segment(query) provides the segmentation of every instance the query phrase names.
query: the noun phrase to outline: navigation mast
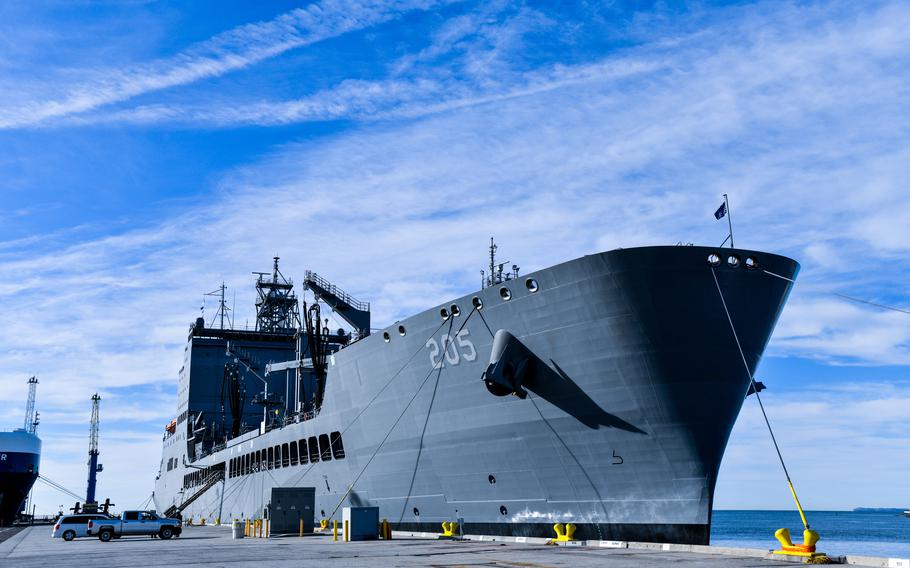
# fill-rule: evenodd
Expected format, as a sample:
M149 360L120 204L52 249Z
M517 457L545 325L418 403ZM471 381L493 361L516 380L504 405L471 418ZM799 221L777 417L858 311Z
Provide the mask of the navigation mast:
M293 283L282 275L278 268L279 257L275 255L272 273L262 272L254 272L258 277L256 284L256 289L259 297L256 303L256 331L265 332L292 332L297 330L300 325L299 309L296 295L293 292Z

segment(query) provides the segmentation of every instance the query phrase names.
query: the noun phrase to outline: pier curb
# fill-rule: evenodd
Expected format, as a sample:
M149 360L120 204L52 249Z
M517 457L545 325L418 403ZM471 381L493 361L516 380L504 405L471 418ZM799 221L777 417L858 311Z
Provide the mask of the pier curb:
M687 552L703 554L749 557L798 563L803 563L805 558L774 555L771 549L757 549L732 547L667 543L611 541L580 541L573 541L556 543L561 546L571 546L661 551L672 552ZM865 556L857 555L847 555L843 556L829 556L833 563L882 568L910 568L910 559ZM546 545L551 539L537 537L523 537L465 534L462 539L470 541ZM399 531L393 531L393 538L413 538L436 539L440 537L438 533Z

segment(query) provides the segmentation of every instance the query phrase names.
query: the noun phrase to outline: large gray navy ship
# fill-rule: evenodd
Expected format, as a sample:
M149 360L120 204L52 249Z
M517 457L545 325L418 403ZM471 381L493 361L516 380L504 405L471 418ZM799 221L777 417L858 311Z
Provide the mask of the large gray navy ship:
M493 246L482 288L377 330L370 329L370 307L313 272L306 272L302 284L315 300L300 302L275 261L271 272L257 274L257 325L246 329L231 325L224 302L211 324L200 318L189 329L183 366L179 373L177 413L165 428L162 459L153 496L159 511L205 519L262 518L270 515L272 487L314 487L316 518L338 518L339 506L378 506L394 529L439 532L441 522L461 519L464 533L553 537L553 523L575 523L576 538L708 544L713 495L724 450L742 404L755 385L751 380L791 289L799 264L780 255L741 249L691 246L662 246L622 249L586 256L521 276L495 263ZM347 324L331 331L324 317L330 310Z
M28 380L29 392L23 428L0 432L0 526L8 526L14 522L18 516L24 512L26 498L39 474L41 447L41 441L36 434L36 428L38 424L38 414L35 410L35 393L38 380L34 376Z

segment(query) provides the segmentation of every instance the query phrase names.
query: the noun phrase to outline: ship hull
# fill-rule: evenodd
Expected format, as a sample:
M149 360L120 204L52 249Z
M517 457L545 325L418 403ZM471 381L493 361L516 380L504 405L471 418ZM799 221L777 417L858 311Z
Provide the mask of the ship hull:
M0 524L7 526L13 523L21 510L24 502L37 477L40 460L40 441L36 436L20 431L0 433Z
M553 523L575 523L577 539L708 543L713 493L724 449L756 368L788 294L792 280L799 267L794 261L773 254L736 250L735 255L759 258L761 269L708 265L707 256L720 250L701 247L652 247L614 251L580 258L453 300L398 323L331 356L324 406L317 417L265 433L244 435L193 465L227 468L228 476L185 509L184 516L251 518L266 515L271 486L315 486L317 517L331 517L339 506L374 505L398 530L438 531L441 522L462 519L465 533L524 536L553 536ZM527 397L493 395L482 381L498 330L509 332L531 356L522 384ZM247 465L258 450L332 433L341 432L345 458L279 467ZM187 469L159 473L154 500L161 511L178 503L197 488L183 486ZM737 347L718 287L729 310L742 350ZM451 311L455 304L460 315L443 320L439 310ZM472 307L475 296L482 302L482 310Z

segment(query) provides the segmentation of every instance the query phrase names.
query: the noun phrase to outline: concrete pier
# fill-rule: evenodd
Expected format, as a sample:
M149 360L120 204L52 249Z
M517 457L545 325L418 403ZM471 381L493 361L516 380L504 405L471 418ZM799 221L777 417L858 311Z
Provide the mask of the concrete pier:
M105 544L92 537L69 542L50 538L51 526L26 528L0 544L0 567L32 568L51 566L57 568L97 566L208 568L212 566L290 568L304 565L386 567L533 567L538 568L624 566L662 567L670 563L680 568L711 567L757 567L790 566L792 562L779 558L769 559L766 551L747 549L681 548L677 545L596 542L569 546L549 546L536 542L508 542L476 539L461 541L439 541L414 535L399 535L392 541L333 543L330 535L232 540L229 527L186 527L182 537L166 541L144 537L127 537Z

